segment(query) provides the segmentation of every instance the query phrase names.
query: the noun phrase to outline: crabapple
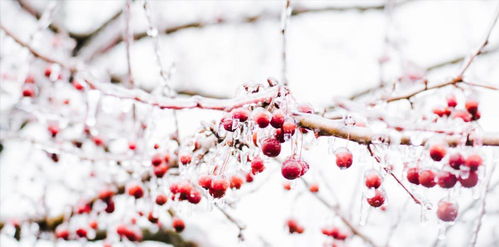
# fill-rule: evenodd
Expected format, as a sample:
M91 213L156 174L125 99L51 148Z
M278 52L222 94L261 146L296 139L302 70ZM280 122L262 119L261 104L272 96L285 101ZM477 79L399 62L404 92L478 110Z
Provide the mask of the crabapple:
M143 188L139 185L133 185L128 188L128 194L138 199L144 196L144 192Z
M382 178L381 177L377 172L373 171L366 175L365 182L365 184L367 188L372 188L376 189L380 187L382 182Z
M454 169L459 170L462 164L463 165L465 162L464 157L459 153L455 153L451 155L450 154L448 162L449 166L453 168Z
M196 190L193 190L189 195L188 193L188 197L187 199L190 203L194 204L198 204L201 200L202 199L201 194L202 193Z
M270 115L267 111L262 111L255 113L255 114L253 118L257 125L261 128L265 128L269 125L271 116Z
M336 163L337 165L340 169L344 169L348 168L352 165L353 161L353 157L351 152L346 148L342 148L338 150L337 150L335 154L336 158Z
M164 205L167 201L167 196L163 194L159 194L161 195L157 195L155 200L156 204L162 206L160 205Z
M224 196L226 191L229 186L229 182L223 178L213 179L209 189L209 193L215 198L220 198Z
M435 144L430 147L430 156L434 161L438 161L442 160L442 159L446 154L446 150L445 146L444 146L440 144Z
M297 160L292 158L288 158L282 165L281 172L284 178L291 180L295 179L301 176L302 176L303 169L302 164Z
M455 221L457 217L458 213L458 206L454 203L447 201L440 201L438 204L437 215L440 220L447 222Z
M384 194L383 192L379 190L375 190L375 192L374 196L367 198L367 203L373 207L379 207L384 204L385 198Z
M274 113L271 119L270 124L272 127L277 128L281 128L285 120L285 116L280 112L275 112L277 113Z
M258 157L257 157L252 160L251 165L252 173L255 174L262 172L265 168L265 167L264 163L262 159Z
M409 168L407 172L407 178L409 182L414 184L419 185L419 168L417 167L411 167L413 168Z
M419 183L425 187L430 188L435 186L436 184L435 178L436 176L435 172L433 170L427 169L428 170L424 170L420 171L419 176Z
M77 236L81 238L86 238L87 234L87 230L83 228L78 228L76 231Z
M438 185L443 188L452 188L457 182L457 177L453 174L451 172L445 171L441 171L438 175Z
M471 188L477 185L479 178L478 179L478 174L474 171L470 171L467 177L460 176L458 179L461 185L466 188Z
M476 154L470 154L465 160L465 165L470 168L471 171L475 171L482 165L483 161L483 160L480 155Z
M230 182L230 188L235 189L240 189L241 187L244 182L242 178L238 176L235 175L231 177Z
M473 115L478 111L478 102L474 100L467 100L465 104L465 107L468 112Z
M165 175L169 168L168 165L164 164L160 164L162 165L156 166L154 167L153 170L155 176L159 178L163 177Z
M281 145L279 141L273 138L268 138L264 140L262 144L262 150L263 154L269 157L275 157L279 155L281 150Z
M172 226L175 230L177 232L182 232L185 228L185 224L183 220L179 218L174 218L172 222Z
M452 107L452 108L457 106L457 100L455 96L453 95L449 95L447 98L447 103L448 107Z
M190 163L192 158L191 159L191 155L187 154L183 154L185 155L181 155L179 159L180 159L180 162L184 165L186 165Z
M155 154L151 159L151 163L153 166L157 166L161 165L163 161L163 157L159 154Z
M100 200L107 201L111 199L114 194L114 191L107 189L102 191L101 191L98 196Z
M209 175L203 175L198 178L198 185L205 189L209 189L211 186L212 181L212 177Z
M234 119L238 119L240 123L241 122L245 122L248 118L249 114L248 110L240 108L232 111L232 118Z
M288 134L293 135L295 133L296 125L296 124L290 121L285 121L282 126L282 130L284 134Z

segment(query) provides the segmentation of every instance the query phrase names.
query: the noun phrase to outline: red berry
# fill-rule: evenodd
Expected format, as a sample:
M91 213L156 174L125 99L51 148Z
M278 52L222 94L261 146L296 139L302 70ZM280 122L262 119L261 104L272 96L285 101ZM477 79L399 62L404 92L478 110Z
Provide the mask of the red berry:
M100 200L107 201L111 199L114 194L115 193L111 190L106 189L106 190L101 191L98 196Z
M252 173L255 174L262 172L265 168L265 167L264 163L262 159L258 157L255 157L251 163Z
M193 190L188 196L188 201L193 204L197 204L201 201L202 197L201 196L201 192L197 191L198 190Z
M467 177L460 176L459 179L458 179L461 185L466 188L471 188L477 185L479 179L477 173L473 171L470 171Z
M467 102L466 100L465 106L466 110L471 114L473 115L474 114L478 111L478 102L474 100L468 100Z
M296 124L290 121L285 121L282 126L282 130L284 134L288 134L293 135L295 133L296 125Z
M198 182L199 186L200 186L205 189L209 189L211 186L212 181L212 177L209 175L203 175L199 177Z
M46 77L50 77L50 76L52 73L52 71L50 67L48 67L44 70L44 74Z
M101 146L105 143L104 142L100 137L93 137L92 141L93 139L93 141L96 146Z
M136 148L136 144L133 142L129 142L128 147L130 150L135 150Z
M79 90L80 91L84 89L84 86L80 83L77 81L73 81L72 83L75 89Z
M249 114L248 110L239 108L241 109L236 109L232 111L232 118L234 119L238 119L240 123L241 122L245 122L248 118Z
M78 228L76 231L77 236L81 238L86 238L87 234L87 230L83 228Z
M59 127L56 125L49 125L48 127L48 131L49 131L52 137L56 137L56 136L59 132Z
M409 168L407 172L407 178L409 182L414 184L419 185L419 168L415 167L411 168Z
M266 111L262 111L256 113L253 118L257 125L261 128L265 128L269 125L270 121L270 114Z
M249 173L247 173L245 178L247 183L250 183L254 181L253 175L250 171Z
M156 154L152 157L151 162L151 164L154 166L158 166L162 164L163 162L163 158L160 154Z
M466 111L462 110L456 110L452 113L452 117L455 119L459 118L463 120L464 122L468 122L471 121L472 117L472 115Z
M24 83L35 83L34 77L33 75L29 75L25 78Z
M313 193L315 193L319 191L319 185L317 184L313 184L309 186L309 191Z
M285 120L285 116L281 113L279 112L275 112L277 113L274 113L271 119L270 123L272 127L277 128L281 128Z
M452 188L457 182L457 177L453 174L447 171L443 171L439 173L438 178L438 185L443 188Z
M288 191L291 190L291 184L287 182L283 184L283 188Z
M457 217L458 213L458 206L455 204L451 202L444 201L440 201L438 205L437 214L438 218L443 221L448 222L454 221Z
M291 180L295 179L303 175L303 166L300 161L297 160L292 158L288 158L282 165L281 172L284 178Z
M105 212L108 213L113 213L115 209L115 205L114 201L110 199L111 200L106 201L106 205Z
M27 87L23 89L22 94L25 97L33 97L35 94L34 90L30 87L29 88Z
M171 183L169 187L169 189L172 194L176 194L180 192L180 187L178 183Z
M174 228L176 232L182 232L185 228L185 224L183 220L179 218L174 218L172 223L172 227Z
M455 153L451 155L450 155L448 163L450 167L452 167L454 169L459 170L461 165L463 165L465 162L464 157L459 153Z
M179 189L178 188L179 193L186 195L187 198L187 195L191 194L194 188L193 187L189 182L185 181L181 183L180 183L178 187Z
M480 155L476 154L470 154L465 160L465 165L470 168L471 171L475 171L482 165L483 161L483 160Z
M235 125L234 127L233 119L231 118L226 117L221 120L221 123L226 131L233 132L235 131L236 127Z
M380 175L376 172L372 171L366 175L365 182L366 187L368 188L372 188L376 189L380 187L382 182L382 179Z
M293 219L288 219L286 223L290 234L296 233L300 234L304 232L304 228L300 225L299 225L297 221Z
M210 195L211 195L215 198L220 198L224 196L226 191L229 186L229 182L223 178L213 179L211 186L209 190Z
M433 113L439 116L439 117L448 116L452 113L451 112L449 108L445 107L437 107L433 109Z
M153 170L155 176L159 178L163 177L165 175L169 168L168 165L164 164L160 164L162 165L156 166L154 167Z
M92 203L84 203L80 205L79 205L76 211L77 214L87 214L91 212L92 208Z
M230 184L230 188L235 189L240 189L242 185L244 182L242 178L238 176L235 176L235 175L231 177Z
M133 185L128 188L128 194L138 199L142 197L143 197L144 193L143 188L141 186L137 185Z
M262 150L263 154L269 157L275 157L279 155L281 150L281 145L279 141L273 138L268 138L264 140L262 144Z
M150 222L154 224L158 223L158 219L159 220L157 216L155 216L151 211L148 213L148 217L147 217Z
M448 107L452 107L452 108L457 106L457 100L455 96L453 95L449 95L447 98L447 103Z
M190 163L192 158L191 159L191 155L187 154L183 154L185 155L181 155L180 158L180 162L184 165L186 165Z
M345 169L350 167L351 166L353 162L353 158L352 154L349 150L345 148L342 148L336 152L336 162L337 166L341 169Z
M164 205L167 201L167 196L163 194L159 194L161 195L157 195L155 200L156 204L160 205Z
M98 228L98 224L97 221L94 220L89 223L89 227L95 230Z
M379 207L384 204L385 199L384 194L379 190L375 190L375 195L369 198L367 198L367 202L373 207Z
M297 110L300 112L305 113L312 114L314 111L312 106L308 104L301 104L297 106Z
M58 229L55 234L57 238L67 240L69 239L69 231L65 229Z
M286 141L284 133L282 129L280 127L279 129L275 129L274 132L274 138L280 142L280 143L284 143Z
M424 170L419 173L419 183L424 186L428 188L434 187L436 185L435 178L435 172L431 170Z
M440 144L435 144L430 147L430 156L434 161L438 161L442 160L442 159L446 154L446 147Z

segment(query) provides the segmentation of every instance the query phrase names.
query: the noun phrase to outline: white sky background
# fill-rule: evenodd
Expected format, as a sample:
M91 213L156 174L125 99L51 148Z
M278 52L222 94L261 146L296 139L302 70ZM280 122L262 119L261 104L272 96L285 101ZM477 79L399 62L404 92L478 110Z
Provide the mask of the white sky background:
M310 13L292 17L289 24L288 47L288 76L291 90L298 101L311 103L315 109L321 109L340 97L347 97L366 88L377 85L380 75L378 60L383 54L387 19L383 11L360 11ZM173 60L176 69L173 76L174 88L199 90L211 94L226 96L234 95L242 83L265 81L269 77L280 78L281 60L280 23L278 19L267 19L249 24L226 24L197 29L187 29L161 38L162 55L169 65ZM189 225L183 234L186 238L201 239L208 246L261 246L260 236L274 246L320 246L325 239L320 232L320 227L334 219L311 195L304 195L295 201L295 193L283 193L281 176L277 166L270 164L266 172L255 180L254 185L271 178L258 192L242 197L233 213L247 224L246 243L238 243L236 229L217 213L208 214L206 208L198 209L184 217ZM487 28L498 5L498 1L465 0L446 0L440 1L420 0L395 8L388 35L398 44L399 52L389 48L387 54L391 59L384 70L384 80L390 81L430 65L472 52L482 40ZM384 243L389 227L400 212L403 212L403 223L392 238L391 246L429 246L437 236L439 227L432 212L430 221L423 224L419 222L420 208L410 200L406 209L400 209L408 197L392 179L385 178L389 209L386 213L372 209L366 226L360 228L378 243ZM233 19L265 12L280 13L282 5L281 1L153 1L153 15L158 26L169 26L195 21L205 21L220 17ZM312 167L307 179L318 181L320 171L326 175L347 214L356 183L360 183L364 167L373 165L369 157L359 158L351 169L342 172L333 165L334 160L328 150L328 140L323 138L303 155ZM107 19L123 6L123 1L72 0L63 2L58 21L74 32L88 32ZM6 149L1 158L1 205L0 216L22 215L23 207L9 195L14 185L9 177L16 173L16 165L26 156L22 145L13 143L18 149ZM139 86L150 88L159 81L151 40L143 39L134 43L131 56L134 76ZM477 58L466 74L469 80L499 85L499 52ZM480 89L475 92L481 103L482 118L479 123L485 131L499 132L499 93ZM20 13L16 5L10 1L2 0L0 4L1 22L26 38L34 28L32 19ZM477 246L493 246L494 235L499 237L498 192L489 194L489 207L494 212L485 217ZM91 66L96 71L110 71L114 74L126 75L125 51L123 43L96 60ZM221 115L197 110L179 112L181 135L188 135L198 128L200 120L218 119ZM449 233L452 238L446 238L448 246L467 246L474 213L470 213L464 223L460 221ZM326 1L302 0L293 4L308 7L366 5L379 3L384 1ZM306 226L304 235L290 236L285 232L283 225L290 213ZM453 64L428 75L429 82L443 81L454 75L459 67ZM391 116L402 121L409 114L407 102L400 102L386 108ZM132 11L133 29L143 31L147 28L143 10L138 6ZM436 187L430 192L420 188L416 192L434 203L447 193ZM427 111L439 102L439 98L421 96L415 100L420 109ZM459 197L464 207L478 192L467 190ZM355 194L358 199L353 205L354 222L359 223L360 194ZM490 47L499 46L499 26L491 34ZM435 92L443 102L450 89L446 88ZM53 176L68 175L68 167L53 172ZM19 244L2 237L0 241L8 246ZM353 239L348 246L362 246L360 239ZM365 151L360 147L349 143L351 150ZM32 242L24 242L18 246L31 246ZM398 158L403 160L408 151L404 151ZM42 7L46 1L35 1ZM285 146L284 153L289 153L289 146ZM163 119L157 120L168 124L168 119ZM325 162L332 165L314 165ZM493 179L499 179L497 170ZM148 242L144 246L154 246Z

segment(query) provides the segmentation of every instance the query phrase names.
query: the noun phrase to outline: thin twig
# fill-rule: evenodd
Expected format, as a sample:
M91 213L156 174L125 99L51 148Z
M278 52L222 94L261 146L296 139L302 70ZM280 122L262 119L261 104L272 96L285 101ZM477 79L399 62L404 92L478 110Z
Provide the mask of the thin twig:
M131 0L127 0L126 2L125 9L124 14L125 12L125 30L123 34L125 41L126 56L127 64L127 81L130 88L134 88L134 79L132 71L131 58L131 48L132 38L131 17L131 7L132 3Z
M283 8L281 14L281 37L282 41L281 48L281 80L283 84L283 85L287 86L288 84L287 71L287 30L289 23L289 19L291 15L292 9L291 4L291 0L284 0L284 3Z

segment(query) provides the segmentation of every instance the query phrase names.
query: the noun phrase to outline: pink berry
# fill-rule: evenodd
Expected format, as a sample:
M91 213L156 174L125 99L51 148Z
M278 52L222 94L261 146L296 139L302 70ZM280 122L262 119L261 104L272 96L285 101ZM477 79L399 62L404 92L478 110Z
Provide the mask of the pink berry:
M263 154L269 157L275 157L279 155L281 150L281 145L279 141L273 138L268 138L264 140L262 144L262 150Z
M459 179L458 179L461 185L466 188L471 188L477 185L479 178L478 179L478 174L474 171L470 171L467 177L460 176Z
M373 207L379 207L384 204L385 198L384 193L379 190L375 190L375 193L373 197L367 198L367 202Z
M275 112L277 113L274 113L271 119L270 123L272 127L277 128L281 128L285 120L285 116L281 113L279 112Z
M256 113L253 118L257 125L261 128L265 128L269 125L270 121L270 114L266 111L262 111Z
M458 206L454 203L446 201L440 201L438 204L437 215L439 219L443 221L448 222L454 221L457 217L458 213Z
M344 169L348 168L352 165L353 161L353 157L351 152L347 149L345 148L341 148L343 149L338 150L335 155L336 155L336 164L340 169Z
M474 154L470 154L465 160L465 165L470 168L471 171L475 171L482 165L483 161L483 160L480 155Z
M446 147L440 144L435 144L430 147L430 156L434 161L438 161L442 160L442 159L446 154Z
M447 171L443 171L438 174L438 185L443 188L452 188L457 182L457 177L453 174Z
M451 155L450 155L448 163L450 167L451 167L454 169L459 170L462 164L463 165L465 162L464 157L459 153L455 153Z
M407 180L411 183L418 185L419 185L419 168L415 167L411 167L413 168L409 168L407 172Z
M424 170L419 173L419 183L424 186L428 188L434 187L436 184L435 178L436 176L434 171L430 170Z

